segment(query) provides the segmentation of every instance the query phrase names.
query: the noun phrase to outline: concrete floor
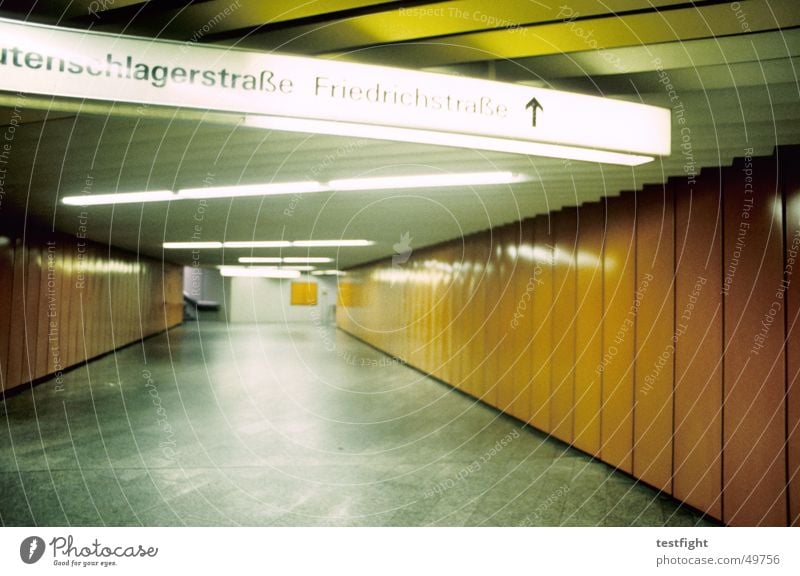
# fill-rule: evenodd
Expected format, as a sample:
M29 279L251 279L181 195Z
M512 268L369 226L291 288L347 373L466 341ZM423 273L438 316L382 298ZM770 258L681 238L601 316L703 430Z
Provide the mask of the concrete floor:
M714 524L676 501L437 382L330 327L307 325L234 325L191 323L65 373L63 391L50 381L0 402L0 522L4 525L174 525L372 526L395 525L606 525L689 526Z

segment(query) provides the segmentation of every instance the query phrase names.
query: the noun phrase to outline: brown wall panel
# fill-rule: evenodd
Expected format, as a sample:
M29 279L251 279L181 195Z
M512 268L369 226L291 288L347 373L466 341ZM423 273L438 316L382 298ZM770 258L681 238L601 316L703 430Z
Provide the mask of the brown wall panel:
M533 250L534 244L534 220L528 218L522 222L514 278L514 296L515 304L510 323L512 330L512 344L514 352L514 361L511 391L513 395L508 412L524 422L529 421L531 416L531 379L532 375L531 364L533 334L536 328L533 316L533 302L537 289L539 277L535 273Z
M57 372L120 346L182 322L182 272L180 267L144 259L135 266L136 256L115 250L110 261L107 249L87 243L83 260L74 238L63 234L29 238L24 246L21 239L14 239L0 248L0 367L4 372L3 389L10 389ZM137 289L147 294L148 307L140 309L136 301ZM114 320L112 338L111 312ZM143 334L140 325L147 326ZM83 286L79 281L83 273Z
M485 402L492 406L497 406L497 388L501 372L500 362L502 330L502 320L501 315L503 295L503 280L500 269L503 253L503 244L504 228L499 228L492 231L490 235L490 246L485 268L485 294L483 318L485 322L483 330L485 346L485 354L482 372L483 376L477 395Z
M725 351L724 369L723 458L723 519L731 525L783 525L787 522L786 487L784 378L783 251L782 208L776 182L776 163L771 159L745 159L724 170L724 259L723 272Z
M23 374L25 347L25 288L28 250L21 239L17 239L15 245L15 251L13 281L12 310L9 332L9 342L8 365L6 389L11 389L23 383Z
M800 147L787 147L780 150L779 158L781 165L786 218L785 249L785 279L788 283L786 317L787 336L786 340L787 362L787 437L788 466L787 475L789 479L789 523L793 526L800 526Z
M674 208L672 191L669 185L644 187L637 199L636 284L644 293L637 308L636 321L634 439L633 475L664 491L671 494L673 465L672 458L674 359Z
M28 252L28 260L25 302L26 329L25 334L22 380L26 382L32 381L35 376L36 360L39 319L39 305L41 288L42 254L42 247L40 242L31 242Z
M578 244L576 282L576 318L575 337L576 343L575 382L574 445L589 453L599 457L601 440L602 373L600 368L603 354L603 247L605 232L605 205L601 203L591 203L581 207L578 214Z
M12 306L14 279L14 245L12 240L4 236L0 236L0 391L7 388L8 369L9 357L9 337L13 310Z
M504 411L508 410L514 399L515 395L513 374L518 352L514 345L513 333L511 326L517 302L515 287L515 280L517 273L517 250L520 240L520 227L518 222L503 227L498 239L501 247L501 251L498 267L498 275L500 280L499 297L499 308L497 322L499 347L496 354L497 384L496 402L495 406Z
M465 368L464 391L474 396L479 396L483 383L483 365L485 357L485 318L486 282L485 271L486 263L489 257L490 242L488 234L482 233L471 237L469 249L472 264L469 276L468 300L465 309L468 319L466 358L467 362Z
M47 344L47 361L46 374L53 374L63 369L63 354L61 349L59 336L64 325L63 288L64 283L63 264L63 254L64 248L62 243L56 238L53 264L54 284L54 293L51 295L52 299L49 303L48 318L48 328L49 332Z
M538 266L541 283L537 288L533 300L533 317L535 325L532 341L531 362L532 360L530 423L535 427L546 432L550 432L550 401L551 389L553 280L553 235L551 231L551 221L548 215L536 216L533 254L535 266Z
M577 208L567 208L556 213L553 218L554 240L553 275L553 308L552 335L553 354L551 376L550 429L553 435L566 442L573 442L574 378L575 355L576 291L576 249L578 229L577 228Z
M624 193L620 196L607 199L608 223L604 254L604 317L603 322L604 336L602 434L601 456L603 460L627 472L632 472L634 377L635 311L634 304L635 278L635 225L636 193Z
M720 170L704 170L693 185L682 178L669 181L675 197L675 350L674 461L673 495L716 518L722 518L722 381L723 314L721 289L722 273L722 192Z
M48 334L51 328L49 312L55 304L57 280L57 276L55 272L55 245L48 245L46 237L41 245L42 253L42 264L40 280L39 305L37 312L36 360L33 378L38 379L49 373L48 364L50 359Z

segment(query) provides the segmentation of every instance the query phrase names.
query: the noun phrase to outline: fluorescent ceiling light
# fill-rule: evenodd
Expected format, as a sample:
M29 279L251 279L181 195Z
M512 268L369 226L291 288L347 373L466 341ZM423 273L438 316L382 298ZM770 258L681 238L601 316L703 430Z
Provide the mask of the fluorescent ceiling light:
M223 266L219 268L221 276L230 277L251 277L274 278L296 278L300 276L300 271L296 270L287 270L277 269L273 267L252 267L230 266Z
M279 257L241 257L237 260L241 263L248 263L252 264L257 263L262 263L266 264L269 263L280 264L283 259Z
M371 190L421 188L502 184L525 181L510 172L481 172L479 173L444 173L421 175L397 176L333 180L329 183L331 188L335 190Z
M325 257L286 257L282 259L284 263L302 264L309 263L329 263L333 261L333 258Z
M318 240L296 241L292 241L292 246L299 247L353 247L374 245L374 242L367 240L362 240Z
M302 181L298 182L291 182L219 187L210 187L182 189L177 192L178 197L195 199L202 198L217 198L297 194L327 191L328 187L316 181Z
M333 259L328 257L287 257L283 258L279 257L241 257L237 260L241 263L248 263L252 264L261 263L269 263L278 264L282 263L287 264L301 264L324 263L329 263L333 261Z
M227 241L223 243L224 248L282 248L289 247L293 244L288 241Z
M652 156L607 151L595 149L493 137L405 128L322 120L248 115L244 120L245 126L296 132L313 133L415 143L429 144L472 149L479 149L518 154L633 166L653 161Z
M131 203L158 202L172 200L278 195L330 191L345 191L447 187L507 184L530 180L527 176L514 174L506 171L466 173L445 173L414 175L404 175L369 178L339 179L325 183L310 181L207 188L182 189L175 193L165 190L160 191L74 196L67 196L62 199L63 204L80 206ZM277 245L265 246L246 246L241 242L226 242L226 247L282 247Z
M338 270L318 270L310 273L314 276L343 276L347 274L342 271Z
M103 194L97 194L73 196L67 196L62 199L62 203L66 205L77 206L106 205L151 202L175 200L177 196L168 190L159 190L157 191L138 192Z
M223 247L223 243L219 242L163 242L163 248L168 249L218 249Z
M215 242L165 242L162 247L170 249L201 249L205 248L214 249L261 248L315 247L357 247L374 245L373 241L361 239L345 239L341 240L267 241L237 241ZM288 257L284 258L276 257L242 257L238 260L243 263L327 263L332 262L333 258L319 257Z
M286 265L281 267L281 269L286 270L309 271L315 270L315 266L307 265Z

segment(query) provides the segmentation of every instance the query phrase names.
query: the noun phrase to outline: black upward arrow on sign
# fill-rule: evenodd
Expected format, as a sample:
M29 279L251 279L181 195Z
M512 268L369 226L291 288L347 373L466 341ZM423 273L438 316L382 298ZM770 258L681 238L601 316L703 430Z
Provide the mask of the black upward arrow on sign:
M542 106L535 96L526 104L526 110L531 108L532 112L532 127L536 127L537 110L543 110Z

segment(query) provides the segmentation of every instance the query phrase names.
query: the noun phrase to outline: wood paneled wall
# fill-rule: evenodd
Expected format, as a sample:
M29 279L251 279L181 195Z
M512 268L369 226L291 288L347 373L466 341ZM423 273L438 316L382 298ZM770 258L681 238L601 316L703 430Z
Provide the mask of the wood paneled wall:
M45 376L54 375L58 381L62 371L94 357L181 323L183 308L181 268L62 234L26 238L0 237L0 390L9 390Z
M415 252L403 266L380 262L355 269L342 279L338 327L547 433L590 453L730 525L800 525L800 264L800 147L783 147L771 157L740 158L730 167L703 170L696 179L671 178L667 183L530 219Z

